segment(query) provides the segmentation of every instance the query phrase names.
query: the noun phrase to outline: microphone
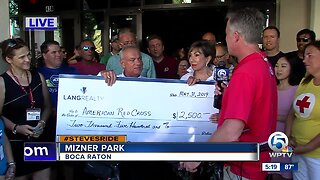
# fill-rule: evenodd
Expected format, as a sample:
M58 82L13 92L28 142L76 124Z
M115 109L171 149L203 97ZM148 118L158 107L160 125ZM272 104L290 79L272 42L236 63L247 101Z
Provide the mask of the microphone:
M224 81L228 81L229 79L229 70L226 66L225 60L220 60L217 67L215 67L214 72L214 76L217 83L220 88L222 93L223 93L224 89L222 88L221 83ZM214 108L221 109L222 99L222 94L220 95L215 95L214 98L214 105L213 103Z

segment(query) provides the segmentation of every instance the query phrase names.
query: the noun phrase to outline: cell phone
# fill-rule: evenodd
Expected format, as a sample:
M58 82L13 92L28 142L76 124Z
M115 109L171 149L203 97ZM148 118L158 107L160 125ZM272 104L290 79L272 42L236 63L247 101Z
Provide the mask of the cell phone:
M37 127L33 127L33 131L34 133L38 133L42 131L43 129L39 127L35 126Z

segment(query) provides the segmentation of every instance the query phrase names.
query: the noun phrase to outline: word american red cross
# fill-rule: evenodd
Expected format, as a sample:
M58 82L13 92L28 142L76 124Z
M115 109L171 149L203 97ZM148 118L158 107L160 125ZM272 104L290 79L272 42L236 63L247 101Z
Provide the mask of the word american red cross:
M310 97L309 96L305 96L302 100L297 100L296 105L300 107L299 108L300 113L304 113L304 108L309 108L309 107L311 103L309 102L307 102Z

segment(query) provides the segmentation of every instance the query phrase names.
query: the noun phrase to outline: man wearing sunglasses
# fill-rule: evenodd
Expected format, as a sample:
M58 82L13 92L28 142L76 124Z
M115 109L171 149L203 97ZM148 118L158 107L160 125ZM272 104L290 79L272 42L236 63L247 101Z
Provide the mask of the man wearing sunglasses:
M95 48L96 50L94 43L90 40L83 40L80 44L80 48L79 53L81 60L78 62L74 64L70 64L70 66L76 68L79 72L80 74L85 75L96 75L101 71L105 70L106 68L104 64L100 64L99 61L100 60L96 58L96 53Z
M290 61L290 59L298 60L299 65L298 66L299 68L293 71L298 74L300 79L301 79L305 76L306 72L306 70L305 66L303 62L304 56L304 50L306 46L307 45L315 41L316 37L316 36L315 32L309 29L302 29L297 33L296 38L297 46L298 50L287 53L286 55Z

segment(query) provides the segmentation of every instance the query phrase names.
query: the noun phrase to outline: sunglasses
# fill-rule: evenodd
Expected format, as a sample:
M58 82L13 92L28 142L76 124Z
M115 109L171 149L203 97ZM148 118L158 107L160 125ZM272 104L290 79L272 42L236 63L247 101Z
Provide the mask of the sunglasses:
M82 49L85 51L92 50L90 51L95 51L96 48L91 46L84 46Z
M14 39L16 38L12 39L8 39L6 47L5 46L6 49L10 48L14 48L18 43L22 43L23 42L19 39Z
M24 44L24 43L22 39L18 38L12 38L14 39L9 39L5 41L7 42L4 42L4 51L7 52L10 48L11 50L9 51L12 51L12 49L17 49L25 45ZM18 45L20 46L17 46Z
M296 38L296 41L299 42L307 42L311 39L309 38Z

